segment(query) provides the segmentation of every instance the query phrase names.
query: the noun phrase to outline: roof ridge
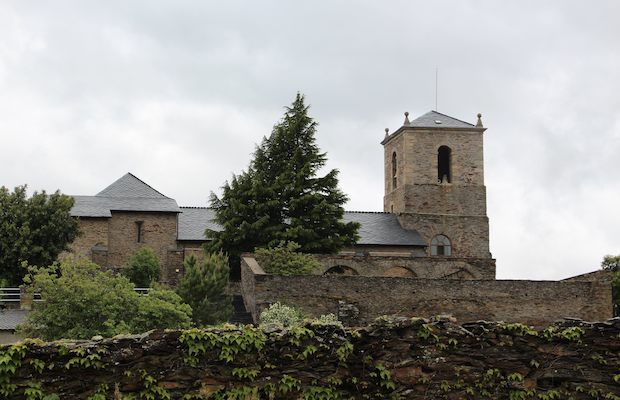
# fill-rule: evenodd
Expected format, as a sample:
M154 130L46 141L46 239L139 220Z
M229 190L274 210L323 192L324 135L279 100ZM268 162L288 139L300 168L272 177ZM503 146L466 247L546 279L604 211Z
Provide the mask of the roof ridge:
M139 178L135 175L130 172L127 172L127 173L142 183L147 186L151 189L164 197L171 199L171 198L167 196L160 192L144 181Z
M95 197L118 198L160 198L174 200L154 188L153 187L130 172L128 172L94 195ZM133 192L138 188L140 192ZM134 194L132 195L125 195L127 194Z
M441 115L443 115L442 116L450 118L458 121L469 125L473 127L477 127L475 125L457 118L451 116L437 111L436 110L432 110L430 111Z

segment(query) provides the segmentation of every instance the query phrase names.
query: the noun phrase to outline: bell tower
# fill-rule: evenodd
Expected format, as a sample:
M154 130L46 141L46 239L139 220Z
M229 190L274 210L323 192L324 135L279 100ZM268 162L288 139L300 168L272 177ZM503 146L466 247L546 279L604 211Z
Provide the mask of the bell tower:
M476 125L465 122L434 111L431 111L411 121L407 112L403 125L390 135L387 128L385 138L381 143L384 147L385 188L384 211L396 214L403 228L417 230L428 245L428 256L465 258L490 259L489 242L489 225L486 213L486 189L484 183L483 140L484 128L479 113Z

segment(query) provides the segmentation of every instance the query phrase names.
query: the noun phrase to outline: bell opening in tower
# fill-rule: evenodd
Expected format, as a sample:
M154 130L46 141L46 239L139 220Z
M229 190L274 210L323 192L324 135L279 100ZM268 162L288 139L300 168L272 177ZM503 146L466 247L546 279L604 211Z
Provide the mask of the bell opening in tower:
M451 183L451 149L447 146L439 146L438 153L438 183Z

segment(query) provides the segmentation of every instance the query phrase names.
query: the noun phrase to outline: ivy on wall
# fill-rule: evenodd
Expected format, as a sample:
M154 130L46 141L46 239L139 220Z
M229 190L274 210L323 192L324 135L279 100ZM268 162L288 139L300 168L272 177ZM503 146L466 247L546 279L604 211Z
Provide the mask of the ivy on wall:
M456 325L448 321L400 318L380 318L371 326L358 329L345 329L337 325L313 322L283 330L265 330L251 326L238 327L232 325L209 329L194 329L182 331L157 331L135 336L123 336L96 341L63 341L48 343L30 340L0 349L0 397L10 399L300 399L421 399L425 398L502 399L620 399L620 321L614 320L605 323L565 322L540 331L525 325L481 322Z

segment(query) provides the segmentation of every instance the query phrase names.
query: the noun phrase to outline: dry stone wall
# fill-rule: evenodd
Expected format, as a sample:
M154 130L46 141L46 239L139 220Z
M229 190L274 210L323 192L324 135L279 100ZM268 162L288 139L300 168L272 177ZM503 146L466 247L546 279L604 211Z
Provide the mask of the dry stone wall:
M32 342L0 347L0 395L6 399L244 399L607 399L620 399L620 320L601 323L567 321L543 330L534 330L525 325L479 322L457 325L449 321L400 318L379 320L370 326L353 330L333 325L312 324L283 330L272 327L257 328L251 327L201 330L154 332L142 335L78 342L65 341L52 343Z

